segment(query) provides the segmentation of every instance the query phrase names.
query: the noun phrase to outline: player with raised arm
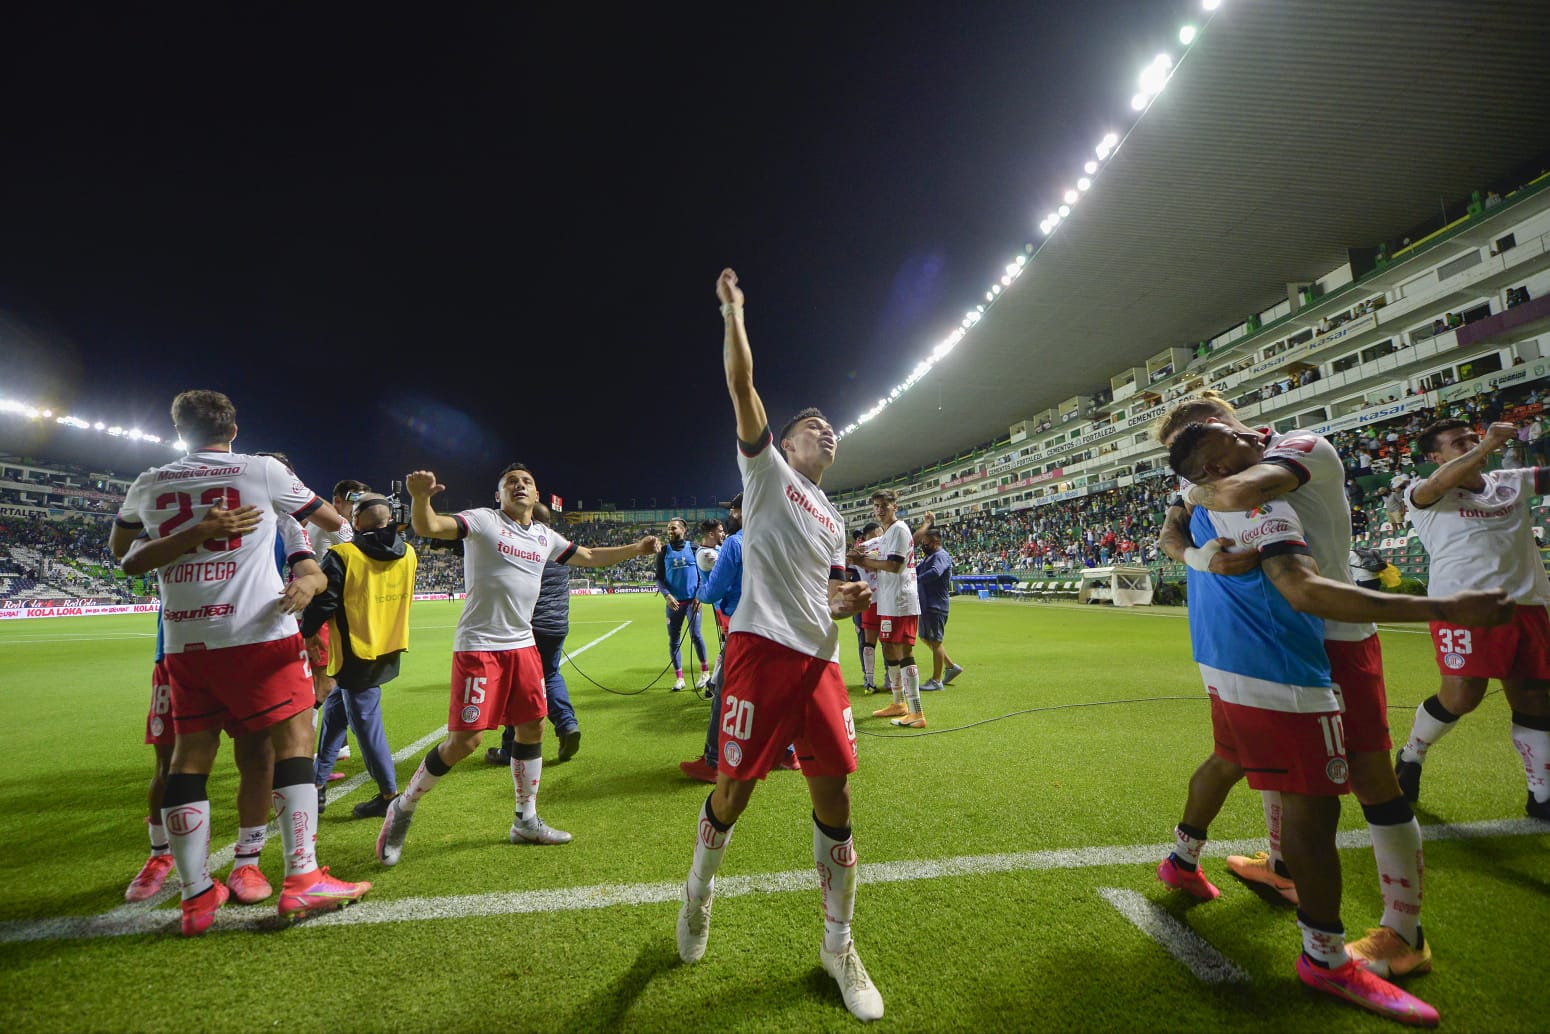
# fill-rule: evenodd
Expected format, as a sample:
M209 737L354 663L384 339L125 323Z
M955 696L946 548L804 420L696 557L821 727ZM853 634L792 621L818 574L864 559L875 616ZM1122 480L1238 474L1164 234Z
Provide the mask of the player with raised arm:
M1490 425L1483 439L1463 420L1441 420L1424 429L1418 440L1422 451L1439 466L1428 477L1413 484L1408 491L1409 517L1430 557L1428 594L1444 594L1464 589L1503 588L1518 605L1512 625L1491 629L1435 622L1430 627L1441 677L1441 688L1418 707L1408 740L1396 756L1395 771L1409 801L1418 798L1422 764L1430 747L1480 704L1490 679L1500 679L1511 711L1511 739L1523 762L1528 789L1526 812L1531 817L1550 820L1550 619L1550 583L1533 534L1529 497L1550 492L1550 468L1484 469L1489 455L1516 438L1516 427L1507 421Z
M735 273L727 268L716 282L724 320L724 367L736 418L739 464L744 483L743 594L732 619L724 666L723 705L716 786L699 812L695 849L677 925L677 946L683 962L696 962L706 951L715 883L735 822L746 808L757 782L768 774L787 744L795 742L813 808L813 849L822 895L824 935L820 951L822 966L837 981L849 1012L865 1021L883 1016L883 1002L859 958L851 937L857 862L852 836L848 775L857 768L854 723L838 661L838 620L864 609L871 595L865 583L846 581L844 521L818 485L833 460L837 443L833 428L817 409L803 409L773 436L763 403L754 386L752 357L744 320L744 296Z
M405 789L389 804L377 841L376 856L385 866L398 864L412 819L421 800L454 765L477 749L486 731L508 723L516 728L510 763L517 809L508 836L512 844L565 844L573 835L548 826L538 814L536 804L542 768L542 733L547 710L543 665L531 623L547 561L597 569L656 551L657 539L651 535L629 545L590 548L574 544L532 516L539 497L534 477L525 465L512 462L497 477L498 508L480 507L449 515L436 513L430 500L445 489L432 471L414 471L404 479L411 498L411 522L416 534L430 538L464 541L466 600L455 632L447 738L427 753Z
M895 727L926 728L921 700L919 670L913 656L913 647L917 636L920 606L915 567L915 540L908 524L897 516L897 494L890 489L879 489L870 496L874 512L883 531L877 547L878 557L870 557L861 549L852 549L847 557L852 565L877 574L877 609L879 617L879 635L890 677L893 700L890 705L874 713L874 717L887 717ZM894 673L899 677L896 689L892 680Z
M1437 600L1377 593L1321 576L1296 509L1279 499L1243 512L1210 512L1197 506L1190 518L1194 549L1223 539L1260 554L1261 568L1239 576L1215 576L1191 569L1189 590L1191 645L1211 701L1215 754L1235 775L1224 785L1200 777L1191 780L1184 817L1175 831L1176 848L1158 867L1159 880L1204 899L1218 894L1198 869L1207 827L1233 783L1245 775L1253 789L1279 792L1282 806L1282 850L1296 879L1303 950L1296 967L1300 979L1311 987L1407 1023L1436 1024L1437 1011L1383 980L1373 960L1348 952L1340 919L1341 879L1335 836L1348 776L1340 687L1333 683L1324 622L1402 621L1444 618L1494 625L1510 619L1512 605L1502 592L1465 592ZM1234 431L1222 423L1192 423L1177 434L1170 447L1170 465L1188 481L1256 464L1266 448L1260 435Z
M1341 459L1332 444L1320 435L1296 430L1282 434L1246 426L1222 397L1209 392L1179 402L1159 423L1158 438L1169 447L1188 424L1199 421L1227 431L1231 437L1212 435L1206 440L1224 448L1205 452L1194 479L1184 482L1181 504L1172 506L1162 539L1163 548L1195 569L1219 573L1224 566L1238 564L1237 554L1216 552L1223 543L1209 542L1181 553L1177 530L1194 504L1218 512L1244 512L1282 497L1298 515L1311 555L1327 578L1353 586L1349 568L1351 522ZM1399 976L1430 969L1432 951L1421 930L1423 851L1420 827L1393 774L1381 642L1371 621L1324 621L1325 648L1342 701L1352 792L1362 807L1372 840L1384 908L1379 924L1348 947L1379 974ZM1228 868L1243 880L1265 884L1296 904L1298 894L1293 874L1280 855L1281 799L1273 790L1262 793L1270 851L1227 857ZM1223 798L1237 776L1210 758L1196 773L1195 780L1215 780Z
M160 578L166 657L175 743L162 803L164 825L182 882L182 933L191 937L206 931L230 892L211 879L208 870L210 807L206 787L223 728L234 737L263 732L269 737L274 757L273 800L286 850L286 875L277 910L282 918L299 918L360 899L372 885L335 880L316 861L317 796L313 780L312 679L295 617L295 596L304 590L283 585L274 563L277 517L283 515L338 524L338 515L274 459L233 453L230 445L237 432L234 407L226 396L209 390L180 393L171 406L174 425L191 448L184 458L142 473L131 486L115 521L108 545L121 560L143 534L154 538L148 546L174 550ZM260 521L252 533L204 540L186 555L163 542L195 519L196 508L218 504L229 509L256 505ZM158 566L167 559L156 555L147 561Z

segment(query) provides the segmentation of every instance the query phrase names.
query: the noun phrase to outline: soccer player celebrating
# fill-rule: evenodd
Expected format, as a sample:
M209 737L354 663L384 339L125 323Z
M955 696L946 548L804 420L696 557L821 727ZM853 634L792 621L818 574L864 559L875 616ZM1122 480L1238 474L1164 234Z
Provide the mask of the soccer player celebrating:
M547 713L543 665L531 624L546 561L596 569L655 552L659 540L650 535L633 544L592 549L576 545L532 517L538 494L534 477L522 463L511 463L499 473L497 484L499 508L473 508L451 516L435 513L430 500L445 489L432 471L414 471L404 479L411 498L411 522L416 534L430 538L464 540L466 600L455 634L447 737L426 755L403 792L390 803L377 839L376 856L385 866L398 864L409 827L421 800L455 764L477 749L485 731L510 723L516 730L510 761L517 808L508 838L512 843L561 844L570 842L572 834L548 826L537 813L536 802L541 774L543 721Z
M1422 764L1430 747L1480 704L1490 679L1500 679L1512 714L1512 741L1523 761L1528 788L1527 815L1550 820L1550 622L1546 615L1550 585L1532 530L1528 497L1550 491L1550 468L1484 470L1488 455L1515 439L1516 427L1505 422L1491 424L1483 439L1463 420L1441 420L1426 428L1418 438L1422 451L1439 466L1429 477L1412 485L1408 493L1409 517L1430 557L1428 592L1436 596L1464 589L1503 588L1518 605L1512 625L1489 629L1434 621L1431 626L1442 686L1417 709L1409 738L1396 757L1396 774L1408 800L1417 799Z
M701 611L696 596L701 578L696 557L696 547L687 540L687 524L683 518L672 518L667 525L667 540L656 558L656 584L659 592L665 599L665 611L670 657L675 673L674 693L685 688L680 648L684 622L687 617L692 643L702 670L695 688L703 688L709 677L706 646L701 629Z
M873 595L874 600L862 613L854 615L852 619L857 631L864 692L868 694L877 692L879 688L875 678L876 649L880 630L880 623L875 600L878 589L877 572L858 566L851 557L859 555L877 558L881 527L876 521L866 523L860 531L854 533L847 575L850 580L865 582ZM885 662L884 688L894 689L894 671ZM875 717L883 717L888 708L873 712Z
M813 850L821 887L825 933L819 955L826 971L837 980L847 1008L863 1021L882 1017L883 1002L859 958L851 937L857 861L851 833L848 776L856 767L855 729L838 661L838 620L864 609L871 595L864 583L845 581L843 520L818 485L824 472L834 461L836 439L832 427L817 409L804 409L782 427L777 441L753 381L753 363L743 315L744 295L734 271L726 269L716 283L725 323L724 366L735 413L744 488L743 593L732 619L724 666L723 706L716 785L700 811L694 852L677 927L677 946L683 962L696 962L706 951L715 883L735 822L747 807L757 781L768 774L787 743L795 742L813 806Z
M1282 850L1296 880L1303 951L1297 962L1298 977L1309 986L1408 1023L1436 1024L1437 1011L1380 978L1376 967L1347 953L1340 917L1341 879L1335 836L1349 771L1339 689L1331 682L1331 663L1320 618L1347 622L1439 619L1491 626L1509 620L1513 606L1502 592L1465 592L1437 600L1378 593L1320 576L1297 512L1287 501L1272 501L1245 512L1211 512L1196 506L1189 525L1195 549L1228 541L1259 552L1261 568L1239 576L1210 576L1193 568L1188 576L1192 647L1211 701L1215 756L1256 789L1281 794ZM1244 470L1262 458L1265 441L1257 432L1237 432L1222 423L1195 423L1178 433L1170 447L1170 464L1180 477L1192 481L1225 469ZM1175 831L1176 848L1157 869L1161 881L1208 900L1217 894L1198 868L1207 823L1218 811L1228 788L1198 773L1191 783L1184 818Z
M1311 555L1328 579L1352 585L1349 567L1351 526L1341 458L1324 437L1300 430L1279 434L1243 425L1226 401L1210 392L1177 404L1159 425L1158 438L1170 447L1189 422L1202 421L1227 434L1209 434L1195 470L1199 484L1184 485L1184 506L1172 506L1161 540L1166 551L1197 570L1241 572L1244 553L1213 554L1217 546L1209 542L1193 548L1187 536L1187 510L1192 503L1220 512L1245 512L1274 499L1284 499L1298 516ZM1432 954L1421 928L1423 857L1421 829L1392 772L1381 644L1371 621L1325 620L1322 629L1334 683L1341 693L1351 786L1369 826L1385 906L1379 925L1349 945L1350 952L1383 976L1428 971ZM1280 851L1282 808L1280 796L1272 790L1262 793L1270 851L1227 857L1228 868L1243 880L1265 884L1296 904L1297 887ZM1196 772L1195 780L1215 780L1222 799L1239 776L1213 756Z
M208 870L210 808L206 787L223 726L234 737L266 732L274 751L273 799L286 849L286 877L278 905L281 918L298 918L360 899L372 885L337 881L316 863L317 794L313 781L312 679L290 599L273 562L277 515L340 524L339 516L274 459L233 453L230 445L237 432L234 407L226 396L214 391L187 391L173 400L172 419L181 438L193 447L183 459L143 472L130 487L110 535L110 549L122 559L141 534L164 539L195 519L195 507L255 505L261 518L253 533L207 540L163 571L159 579L175 744L162 802L164 824L182 884L182 932L189 937L205 932L230 894L227 887L211 880Z
M920 607L915 568L914 538L907 523L897 517L897 496L892 490L880 489L871 495L874 512L883 531L878 547L879 557L869 557L861 550L852 550L848 557L854 566L878 573L879 637L882 643L886 664L898 672L898 687L893 689L893 704L874 713L874 717L889 717L896 726L918 728L926 726L920 694L919 670L913 658L913 647L917 636Z

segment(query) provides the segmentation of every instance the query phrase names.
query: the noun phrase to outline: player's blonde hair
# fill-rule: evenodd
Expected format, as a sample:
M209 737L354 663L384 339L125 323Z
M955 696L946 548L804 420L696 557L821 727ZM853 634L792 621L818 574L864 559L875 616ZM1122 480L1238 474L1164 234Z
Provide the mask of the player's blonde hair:
M1215 390L1206 389L1178 402L1153 425L1153 435L1158 442L1168 445L1173 437L1190 424L1200 422L1212 417L1236 419L1236 410L1228 400Z

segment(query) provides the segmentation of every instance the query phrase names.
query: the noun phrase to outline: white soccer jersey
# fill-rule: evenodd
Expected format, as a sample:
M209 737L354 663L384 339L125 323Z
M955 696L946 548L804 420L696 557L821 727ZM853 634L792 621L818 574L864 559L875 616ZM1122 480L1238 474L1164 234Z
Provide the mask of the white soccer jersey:
M550 558L565 564L577 547L549 527L536 521L524 527L497 508L476 508L455 514L459 536L464 542L465 583L468 592L454 638L454 651L504 651L534 645L531 620L541 585L543 568Z
M1349 566L1352 533L1349 502L1345 493L1345 471L1338 452L1327 439L1308 431L1294 431L1284 434L1269 433L1264 461L1282 466L1297 476L1300 487L1282 497L1292 506L1302 526L1310 553L1317 564L1321 575L1332 580L1354 585ZM1340 641L1361 641L1377 633L1373 623L1355 623L1325 620L1325 639Z
M277 518L277 534L284 551L284 563L287 568L304 559L314 559L317 554L310 536L301 523L289 515L282 515ZM320 529L313 526L316 533L322 533ZM286 575L282 570L281 576L283 581ZM349 529L347 523L344 528Z
M337 532L329 532L315 525L310 525L307 533L312 543L315 554L321 558L333 545L353 541L353 531L350 524L346 521Z
M828 580L844 578L844 520L819 487L787 463L766 427L756 452L749 456L740 442L738 458L744 485L744 517L742 598L731 620L731 632L749 632L810 656L830 661L838 661L838 631L828 604Z
M284 587L274 559L278 516L289 515L302 521L323 502L274 458L219 451L194 452L170 464L145 471L131 484L116 521L125 528L143 528L146 534L157 539L174 533L217 503L231 509L248 504L260 508L260 523L252 533L228 539L211 539L159 571L166 653L180 653L190 649L213 649L267 642L287 637L298 631L295 618L280 612L277 601Z
M1408 516L1430 556L1428 595L1442 596L1465 590L1504 589L1516 604L1550 605L1550 585L1532 530L1528 501L1531 495L1550 490L1550 468L1521 468L1484 472L1484 489L1477 493L1457 486L1428 507L1420 507L1413 498L1420 481L1407 490Z
M914 545L911 532L906 522L899 518L884 532L878 548L883 560L900 560L903 565L899 572L879 571L877 581L877 609L880 617L905 617L918 615L920 611Z

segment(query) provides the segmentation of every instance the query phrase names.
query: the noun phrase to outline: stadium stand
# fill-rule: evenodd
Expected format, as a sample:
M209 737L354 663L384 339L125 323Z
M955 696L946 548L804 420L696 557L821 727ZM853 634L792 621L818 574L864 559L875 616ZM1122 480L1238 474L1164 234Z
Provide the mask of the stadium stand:
M853 526L866 520L872 490L892 487L910 519L932 510L962 574L1011 574L1025 584L1007 595L1041 600L1071 594L1080 569L1117 563L1145 563L1162 579L1183 577L1155 544L1171 480L1164 451L1151 439L1150 427L1174 400L1209 387L1229 398L1246 421L1282 430L1303 426L1327 435L1345 457L1358 543L1377 548L1409 578L1425 578L1426 557L1415 537L1388 515L1382 500L1394 475L1427 474L1429 467L1415 449L1414 434L1430 420L1451 415L1481 423L1508 418L1523 427L1521 445L1503 459L1514 466L1546 462L1550 455L1543 410L1550 396L1550 270L1550 174L1542 174L1489 208L1478 207L1421 241L1384 244L1370 269L1341 268L1205 342L1165 349L1141 365L1120 370L1089 396L1066 399L1009 428L1005 438L913 471L830 495ZM1550 515L1543 499L1535 501L1536 515Z

